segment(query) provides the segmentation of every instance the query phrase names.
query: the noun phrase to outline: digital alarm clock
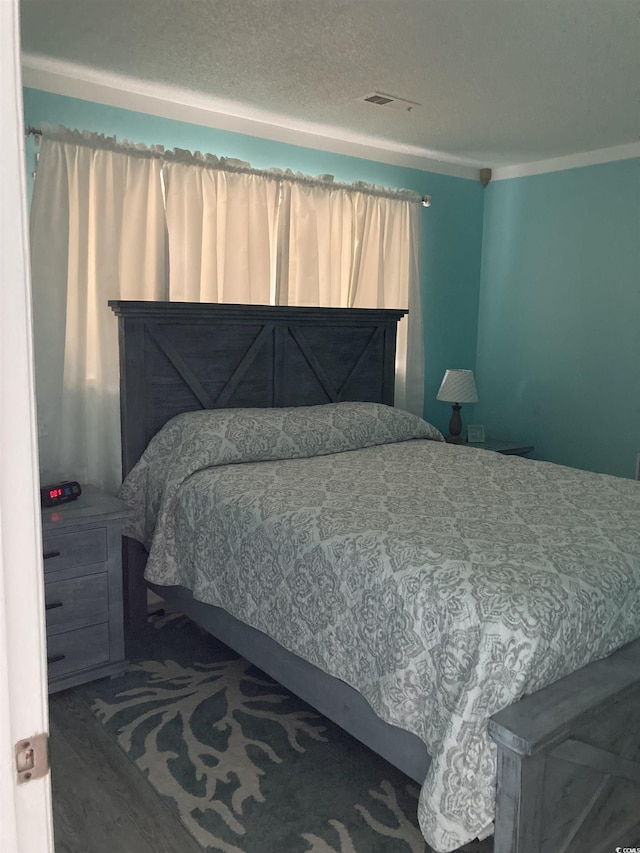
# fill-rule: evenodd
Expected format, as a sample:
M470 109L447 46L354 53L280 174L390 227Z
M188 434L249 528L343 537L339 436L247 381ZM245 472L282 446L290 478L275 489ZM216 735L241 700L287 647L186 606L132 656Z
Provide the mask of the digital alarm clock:
M76 481L63 481L51 484L41 487L40 491L41 495L41 505L44 507L51 507L72 501L80 497L81 493L81 489L80 484Z

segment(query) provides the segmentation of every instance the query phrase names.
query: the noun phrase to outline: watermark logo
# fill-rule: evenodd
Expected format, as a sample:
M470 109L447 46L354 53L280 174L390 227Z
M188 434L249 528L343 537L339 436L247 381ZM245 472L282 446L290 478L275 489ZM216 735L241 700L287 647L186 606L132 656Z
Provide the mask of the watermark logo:
M615 848L616 853L640 853L640 847L635 846L633 847L621 847L619 846Z

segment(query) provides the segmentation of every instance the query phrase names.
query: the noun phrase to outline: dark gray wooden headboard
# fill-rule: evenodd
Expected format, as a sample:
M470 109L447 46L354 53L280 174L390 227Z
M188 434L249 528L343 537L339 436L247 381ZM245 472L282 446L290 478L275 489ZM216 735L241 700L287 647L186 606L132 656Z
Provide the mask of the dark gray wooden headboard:
M168 419L183 412L204 408L300 406L342 401L367 401L394 404L396 324L407 311L391 309L346 309L162 302L112 301L108 303L119 319L123 477L133 468L149 441Z

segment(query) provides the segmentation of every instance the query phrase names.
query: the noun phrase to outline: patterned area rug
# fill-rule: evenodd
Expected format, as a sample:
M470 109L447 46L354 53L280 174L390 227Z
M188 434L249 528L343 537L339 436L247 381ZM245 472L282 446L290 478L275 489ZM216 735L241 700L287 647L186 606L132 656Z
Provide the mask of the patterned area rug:
M152 619L149 634L134 651L129 671L120 678L96 682L80 689L84 701L207 853L411 853L429 853L416 823L417 785L239 656L178 613ZM465 853L491 853L491 840L466 846Z

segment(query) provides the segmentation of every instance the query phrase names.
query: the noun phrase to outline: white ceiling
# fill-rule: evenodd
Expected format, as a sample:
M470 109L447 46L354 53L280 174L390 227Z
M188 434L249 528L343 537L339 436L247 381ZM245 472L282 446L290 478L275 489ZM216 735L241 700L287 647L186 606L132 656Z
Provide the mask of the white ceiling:
M473 165L497 167L531 162L637 142L640 137L640 0L21 0L22 38L28 61L55 60L51 68L77 66L73 74L117 74L123 88L155 84L217 112L262 120L281 128L303 129L330 139L368 141L381 148ZM375 90L422 104L411 111L374 106L358 101Z

